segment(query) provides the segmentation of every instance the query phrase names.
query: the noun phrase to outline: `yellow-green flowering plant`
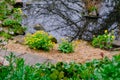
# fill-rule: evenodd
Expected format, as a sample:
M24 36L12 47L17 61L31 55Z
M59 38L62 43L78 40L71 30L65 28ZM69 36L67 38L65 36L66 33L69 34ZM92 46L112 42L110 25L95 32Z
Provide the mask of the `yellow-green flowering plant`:
M92 44L94 47L98 47L102 49L111 49L112 47L112 43L115 38L115 37L112 33L108 33L107 29L106 31L105 29L105 34L101 35L97 35L99 36L93 38Z
M51 49L53 47L53 43L50 38L47 32L42 31L38 31L33 34L28 34L25 38L25 44L26 44L31 48L39 50L39 49L47 51Z

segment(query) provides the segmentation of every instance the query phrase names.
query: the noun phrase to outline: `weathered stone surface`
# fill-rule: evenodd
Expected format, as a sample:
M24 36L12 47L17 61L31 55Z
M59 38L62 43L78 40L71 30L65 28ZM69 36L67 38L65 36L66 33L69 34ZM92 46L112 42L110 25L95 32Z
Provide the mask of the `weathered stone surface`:
M50 63L48 62L52 63L56 63L56 61L54 60L43 57L37 54L32 54L28 53L30 54L26 54L22 56L21 57L25 59L25 63L31 65L38 63Z
M19 35L15 37L14 36L14 41L15 43L24 44L24 36L23 35Z
M120 40L114 40L112 44L113 46L120 47Z

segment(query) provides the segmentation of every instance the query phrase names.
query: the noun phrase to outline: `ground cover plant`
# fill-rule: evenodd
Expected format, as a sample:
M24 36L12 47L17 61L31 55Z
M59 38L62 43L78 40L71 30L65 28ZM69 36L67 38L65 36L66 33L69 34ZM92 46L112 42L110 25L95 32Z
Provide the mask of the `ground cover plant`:
M23 59L22 58L18 58L11 54L11 55L6 57L6 58L10 63L10 65L8 66L0 66L0 80L120 80L120 62L120 55L117 55L110 59L106 57L101 60L95 60L81 64L80 63L70 62L72 63L59 62L56 64L49 64L51 63L45 64L38 64L30 66L25 64Z
M53 42L51 40L51 36L49 36L47 32L42 31L38 31L33 34L28 34L25 38L25 44L26 44L31 48L39 50L41 50L39 49L47 51L50 50L53 46Z
M108 31L106 29L105 32L103 35L98 35L98 36L93 38L92 44L95 48L96 47L103 49L111 49L112 47L112 43L115 38L115 37L112 33L108 33Z
M68 42L67 40L63 40L59 45L58 50L64 53L70 53L74 52L74 46L72 42Z
M6 34L11 36L15 36L20 34L21 35L25 34L26 28L21 25L22 17L22 12L21 8L16 8L14 7L15 1L15 0L1 0L0 3L1 7L0 5L0 23L1 21L0 27L2 30L0 32L2 31L3 31L2 33L0 33L0 36L4 37L6 37L1 35L3 35L3 32L4 32L4 35L6 35Z

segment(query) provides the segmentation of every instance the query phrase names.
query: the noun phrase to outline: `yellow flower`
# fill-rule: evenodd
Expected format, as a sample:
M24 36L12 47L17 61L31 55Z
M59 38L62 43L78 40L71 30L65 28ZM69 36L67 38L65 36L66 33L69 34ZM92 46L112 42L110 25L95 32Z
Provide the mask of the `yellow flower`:
M116 38L114 37L116 36L112 36L112 39Z
M21 15L22 13L22 12L21 8L16 9L20 12Z
M109 31L106 30L103 32L107 33Z

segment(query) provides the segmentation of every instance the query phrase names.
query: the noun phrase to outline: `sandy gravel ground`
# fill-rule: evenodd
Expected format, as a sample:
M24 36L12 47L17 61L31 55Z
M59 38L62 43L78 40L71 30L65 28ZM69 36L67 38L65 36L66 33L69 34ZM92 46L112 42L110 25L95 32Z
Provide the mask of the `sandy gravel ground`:
M89 61L93 59L100 59L102 58L101 54L103 54L103 56L106 56L110 58L114 55L119 53L114 53L114 54L109 51L102 50L98 48L95 48L90 45L85 41L79 41L75 42L76 46L75 51L74 53L66 54L62 53L57 50L58 45L56 44L53 49L48 52L45 52L41 50L34 50L29 48L28 46L15 43L14 41L10 41L8 45L4 46L6 47L8 51L12 51L18 53L27 53L38 54L43 57L50 59L52 59L58 61L62 61L69 62L74 61L80 63L78 62L82 63L86 61Z

